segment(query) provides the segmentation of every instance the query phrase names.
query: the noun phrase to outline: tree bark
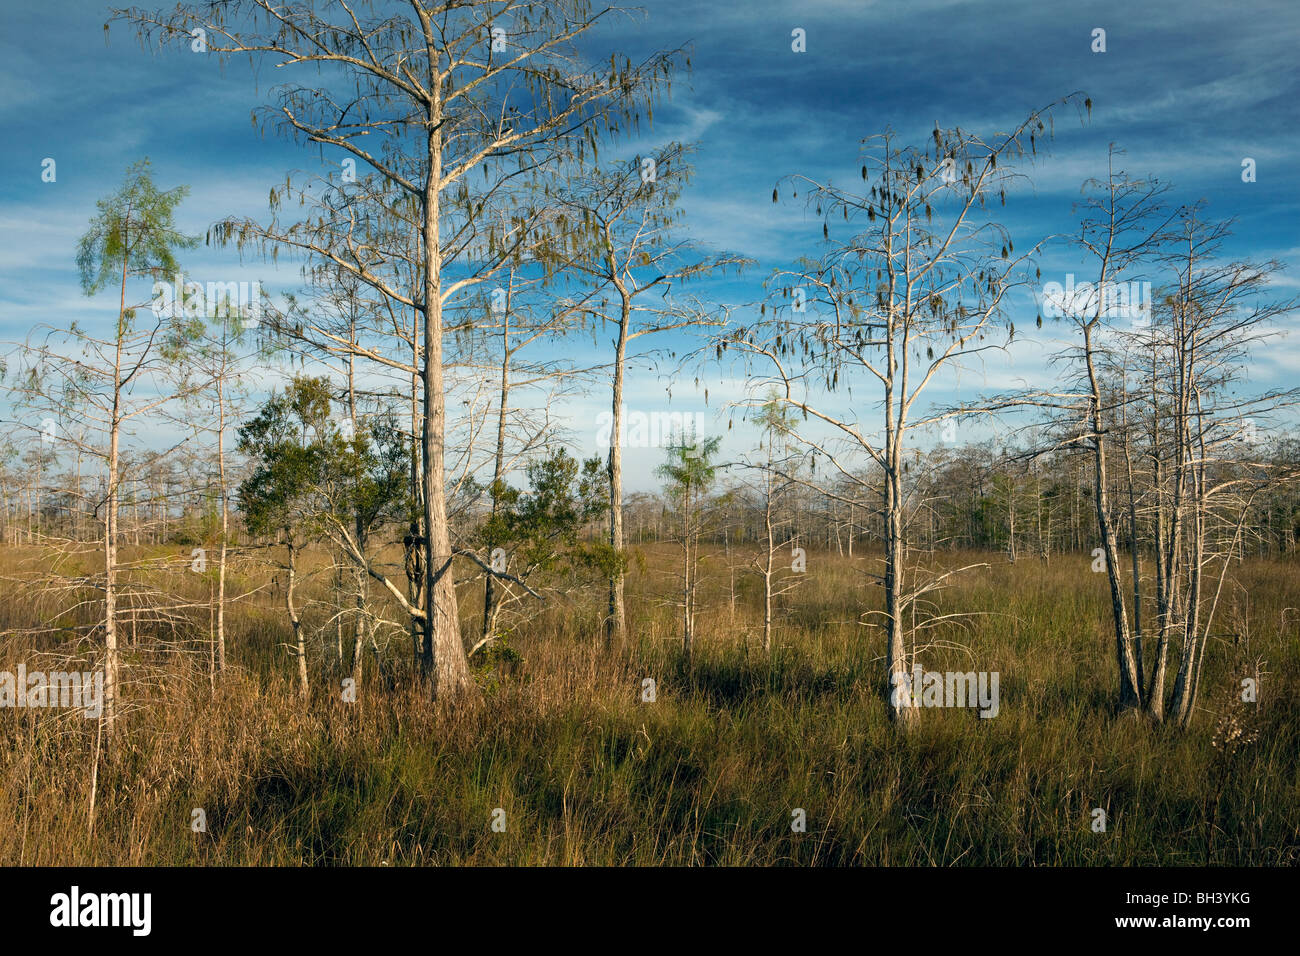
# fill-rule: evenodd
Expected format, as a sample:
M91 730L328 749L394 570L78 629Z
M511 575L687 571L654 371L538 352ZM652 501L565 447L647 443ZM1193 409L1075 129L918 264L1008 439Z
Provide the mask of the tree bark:
M429 108L427 142L428 167L423 206L423 241L425 257L423 310L425 318L423 360L424 411L422 436L425 537L425 587L427 610L424 622L423 666L431 681L431 699L451 703L474 692L459 626L459 615L445 498L444 469L446 416L443 366L439 184L442 176L441 135L438 126L442 114L436 95ZM437 51L430 50L431 63L437 63Z
M610 498L610 546L620 560L624 547L622 460L623 397L627 342L631 317L630 300L623 292L613 377L612 400L612 426L609 460ZM624 597L625 576L621 565L610 575L608 609L606 621L606 647L617 647L620 652L626 649L627 636Z
M1104 430L1101 409L1102 397L1094 360L1092 341L1093 324L1089 323L1083 328L1085 356L1091 391L1089 398L1089 421L1092 431L1092 444L1094 471L1094 504L1102 543L1111 600L1119 678L1119 703L1122 708L1141 707L1141 688L1137 681L1137 668L1119 569L1115 534L1107 494L1108 480Z
M294 598L296 583L296 549L292 534L288 532L287 537L288 558L287 566L286 607L294 639L299 687L301 697L306 700L309 694L308 673L307 669L305 643L301 622L296 610Z

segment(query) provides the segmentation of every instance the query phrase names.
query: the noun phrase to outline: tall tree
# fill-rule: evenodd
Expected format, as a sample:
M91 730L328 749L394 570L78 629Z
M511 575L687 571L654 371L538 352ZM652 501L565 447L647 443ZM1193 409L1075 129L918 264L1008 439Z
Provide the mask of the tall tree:
M1117 523L1110 498L1110 443L1108 436L1114 405L1104 393L1099 364L1099 338L1106 332L1108 321L1114 318L1113 299L1107 292L1159 253L1163 227L1169 218L1160 199L1166 188L1154 181L1134 181L1115 168L1116 149L1110 151L1110 171L1106 181L1089 180L1077 242L1096 264L1096 285L1086 285L1060 303L1061 310L1079 333L1078 357L1085 372L1083 428L1078 436L1091 453L1093 469L1093 502L1111 601L1119 679L1119 704L1126 708L1142 707L1142 680L1138 666L1139 655L1128 617L1117 542Z
M1031 113L1013 129L986 140L968 131L935 129L926 145L899 146L891 132L866 140L861 191L801 175L788 178L792 196L802 195L822 220L823 255L780 271L771 280L774 316L724 338L719 346L734 347L772 372L752 384L758 391L773 388L803 421L795 437L830 461L832 475L871 490L872 478L854 466L853 456L864 456L879 470L882 519L885 656L891 715L905 726L916 719L915 702L892 690L909 686L912 652L907 621L916 600L939 583L908 563L909 494L905 476L909 434L943 420L941 416L917 417L917 402L941 370L1001 345L985 340L1000 323L1014 336L1005 308L1013 290L1029 281L1023 274L1037 245L1017 254L1011 234L988 213L990 201L1005 203L1007 189L1025 174L1015 172L1013 162L1039 150L1054 108L1077 95ZM860 387L863 383L879 388L884 415L879 431L856 414L819 398L819 394ZM826 429L817 435L808 424Z
M1194 712L1209 637L1229 567L1243 552L1243 530L1255 496L1298 475L1293 464L1279 466L1258 453L1256 431L1276 412L1300 401L1300 389L1271 389L1244 395L1239 387L1248 366L1249 350L1281 334L1279 321L1300 309L1300 297L1280 298L1270 288L1282 266L1276 261L1231 260L1222 254L1233 223L1206 219L1199 203L1180 209L1173 248L1167 259L1176 276L1152 333L1156 354L1163 357L1159 390L1165 394L1152 413L1166 415L1164 448L1154 449L1169 483L1157 493L1164 507L1156 549L1160 566L1157 604L1160 634L1148 703L1154 717L1163 719L1166 660L1171 635L1181 633L1179 665L1169 706L1180 727L1188 727ZM1210 578L1217 564L1217 584Z
M677 509L678 522L676 532L682 555L681 590L683 656L688 668L692 665L699 569L699 547L704 528L704 503L716 479L718 466L715 460L721 441L719 437L701 437L687 431L675 437L667 449L667 461L657 469L657 474L668 482L667 493Z
M232 493L227 432L241 410L241 400L247 393L246 378L251 366L262 357L256 349L248 349L251 328L255 326L261 303L233 303L228 299L215 303L214 315L197 317L173 333L191 342L190 357L185 369L190 407L197 405L205 398L211 401L212 415L194 426L197 433L207 432L215 437L215 494L217 501L217 553L215 589L212 600L212 654L214 678L225 670L227 665L226 620L228 566L230 554L230 509Z
M603 326L612 325L615 334L611 367L611 421L608 463L609 487L609 543L616 553L624 552L622 450L625 422L624 393L629 354L635 340L675 330L721 325L710 308L693 297L672 297L672 287L752 262L734 253L708 253L680 236L680 197L692 174L687 146L673 141L650 155L597 168L558 196L559 201L574 217L574 244L565 254L570 269L590 287L583 308ZM623 565L616 565L610 579L605 633L607 645L625 646L627 637Z
M455 699L474 691L460 632L444 482L447 424L444 378L444 310L453 300L523 259L541 224L554 219L545 203L521 204L521 183L539 197L538 178L597 148L600 127L610 135L638 120L670 73L677 55L659 52L638 64L612 54L607 70L583 61L576 44L615 11L575 0L539 4L517 0L470 0L463 2L344 0L214 0L157 12L134 8L116 14L135 23L143 39L190 43L201 29L209 52L220 56L251 55L289 73L310 71L313 85L282 87L270 115L279 128L374 171L326 197L315 218L293 224L229 221L218 232L220 238L304 252L352 273L384 297L419 312L423 325L421 344L423 547L427 612L423 614L423 653L435 698ZM389 208L399 195L413 199L418 209L417 284L404 288L387 279L378 267L390 250L372 246L358 209Z
M162 191L153 182L148 159L131 165L119 190L97 203L97 213L79 242L76 260L83 291L90 297L111 286L117 293L116 315L109 332L97 335L76 321L66 329L38 328L28 340L24 355L23 400L61 418L80 419L94 430L88 444L78 443L79 450L102 461L104 468L103 498L97 506L102 523L104 617L102 624L105 653L103 718L106 734L114 732L120 684L119 525L123 475L123 438L130 424L157 411L178 396L178 390L168 385L179 364L186 337L169 335L181 322L181 315L154 296L132 303L131 290L139 279L173 277L179 270L175 253L193 247L198 240L179 232L174 222L176 208L188 192L184 186Z
M795 486L798 464L790 450L790 436L797 424L793 414L787 405L772 395L767 403L759 408L756 420L762 431L759 462L754 466L759 470L758 493L762 509L761 540L765 546L754 562L763 583L763 625L761 642L764 653L771 655L773 629L773 599L791 589L791 583L777 581L776 554L787 541L779 532L789 520L784 515L786 500Z

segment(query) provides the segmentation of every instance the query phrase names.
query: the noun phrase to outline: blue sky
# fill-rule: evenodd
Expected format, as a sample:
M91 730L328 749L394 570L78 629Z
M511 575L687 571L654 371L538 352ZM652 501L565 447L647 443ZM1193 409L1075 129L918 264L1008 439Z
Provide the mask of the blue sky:
M734 305L758 300L763 277L795 256L818 253L822 226L799 205L769 201L776 179L795 172L848 183L856 179L862 138L892 127L906 140L922 142L936 123L992 134L1067 92L1086 90L1094 105L1086 125L1062 112L1050 150L1032 169L1032 186L1009 198L1003 219L1022 249L1044 235L1071 231L1071 208L1084 178L1104 175L1108 143L1122 146L1128 171L1168 181L1176 203L1207 199L1211 216L1238 218L1231 255L1281 259L1288 267L1277 291L1292 294L1300 284L1300 71L1295 67L1300 3L1286 2L1052 2L929 0L708 3L651 0L641 16L592 37L593 49L641 54L690 43L693 71L674 85L672 101L656 110L656 128L629 149L672 139L698 142L695 183L684 199L688 232L704 244L750 255L760 263L739 280L714 283L707 292ZM1 116L8 144L0 160L0 341L21 341L37 323L112 322L112 297L84 298L75 279L75 245L100 197L115 189L131 161L148 154L160 185L189 184L192 191L179 216L191 233L230 213L265 216L267 191L290 170L320 169L317 152L260 133L249 120L274 78L186 51L145 52L121 23L105 43L106 7L94 2L50 1L6 7L0 40ZM1019 334L1012 350L935 384L935 402L1048 377L1045 356L1064 345L1063 330L1047 324L1038 335ZM238 262L234 253L200 247L183 264L195 278L260 279L271 289L296 285L294 268ZM648 410L703 410L703 397L689 381L673 382L641 366L629 383L628 405ZM1252 385L1292 385L1300 362L1300 341L1293 334L1254 358ZM594 453L593 416L608 403L599 386L561 408L579 448ZM710 411L743 393L737 369L710 370ZM629 485L649 489L661 451L632 449L628 454ZM1073 266L1063 249L1039 257L1044 279L1063 277ZM743 453L751 438L743 429L728 434L729 450ZM1240 165L1247 156L1257 161L1257 182L1242 183ZM41 182L41 163L48 156L57 162L57 182ZM1106 53L1090 51L1094 28L1106 30ZM807 52L790 50L794 28L806 31ZM1015 323L1032 331L1032 311Z

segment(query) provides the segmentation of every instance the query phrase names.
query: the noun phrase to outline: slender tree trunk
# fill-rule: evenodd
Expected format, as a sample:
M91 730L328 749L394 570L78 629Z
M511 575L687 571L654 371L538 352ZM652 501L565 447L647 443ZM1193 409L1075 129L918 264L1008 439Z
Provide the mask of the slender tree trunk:
M773 505L772 501L773 485L771 474L771 457L769 451L769 467L767 475L767 484L764 513L764 526L766 538L766 549L764 573L764 604L763 647L764 653L770 656L772 640L772 581L774 570L775 547L772 514Z
M1125 422L1123 451L1126 471L1129 527L1129 540L1132 567L1133 611L1133 633L1135 642L1137 687L1146 688L1146 677L1144 667L1144 642L1142 628L1142 616L1141 563L1135 488L1129 442L1129 433Z
M355 569L354 592L355 615L353 625L353 641L351 674L355 686L359 686L362 678L364 646L371 632L368 608L369 577L362 569ZM355 354L349 351L347 371L349 421L354 439L359 434L355 382ZM364 555L366 550L368 533L359 510L354 516L354 537L359 551ZM354 344L356 339L355 315L351 315L349 336Z
M1009 551L1008 555L1010 563L1014 564L1017 558L1016 549L1016 506L1013 481L1009 474L1008 479L1008 524L1009 538L1008 547Z
M1167 527L1167 498L1165 492L1165 480L1160 448L1159 410L1156 371L1156 351L1153 337L1151 372L1151 396L1152 420L1151 433L1152 485L1155 496L1155 562L1157 629L1156 658L1147 695L1148 711L1156 722L1163 722L1169 629L1169 583L1165 547Z
M886 668L889 681L888 693L893 697L901 682L906 682L905 687L911 688L908 656L903 625L903 603L902 599L904 552L900 491L897 485L897 474L892 465L886 470L885 493L885 609L888 629L886 647ZM910 706L891 706L891 714L897 723L905 729L914 726L918 719L919 701L912 701Z
M218 673L224 672L226 665L225 620L224 613L229 525L228 496L224 448L225 411L224 400L223 377L219 377L217 385L218 413L217 457L218 461L218 476L221 512L221 519L215 616L215 665Z
M1198 420L1197 429L1200 446L1198 460L1191 465L1192 479L1193 509L1189 561L1189 578L1186 601L1184 649L1175 683L1172 705L1179 727L1188 728L1194 714L1197 687L1204 654L1206 635L1200 633L1200 611L1205 542L1205 471L1204 424ZM1189 434L1187 448L1189 460L1193 453Z
M423 513L421 435L420 399L421 394L420 359L420 313L417 309L413 313L411 346L412 350L410 392L410 481L413 509L422 517ZM410 571L407 576L408 601L417 609L427 610L423 575ZM413 666L421 660L421 639L424 626L413 616L409 622ZM420 519L413 517L410 526L410 535L417 539L421 537ZM411 544L418 553L423 547L417 540Z
M1140 686L1137 682L1137 665L1130 632L1122 585L1120 581L1116 541L1107 494L1108 482L1104 432L1101 411L1102 397L1095 369L1091 335L1093 327L1090 323L1084 329L1085 357L1091 390L1089 420L1093 434L1094 502L1099 532L1102 539L1105 567L1110 591L1120 686L1119 699L1121 707L1141 707Z
M907 382L906 367L900 370L896 351L899 335L905 360L908 344L906 332L896 328L893 306L894 294L891 276L890 301L891 305L888 333L888 368L884 385L885 421L884 426L885 446L883 484L885 563L884 587L887 624L886 657L887 690L891 716L900 728L909 730L918 724L920 701L910 700L904 701L900 684L905 681L910 688L910 661L903 622L904 596L905 529L903 525L902 440L905 429ZM894 399L901 375L900 400L896 405Z
M1158 720L1164 720L1164 686L1166 681L1168 649L1175 629L1181 627L1184 633L1184 647L1187 647L1187 609L1182 583L1183 532L1186 518L1186 490L1190 460L1188 377L1190 373L1185 346L1185 316L1182 310L1176 310L1174 319L1178 345L1175 350L1175 373L1173 410L1172 467L1170 502L1166 510L1163 492L1157 518L1164 531L1157 544L1158 556L1163 562L1163 587L1159 593L1158 616L1160 631L1156 669L1150 698L1152 716ZM1156 359L1153 346L1153 392L1155 388ZM1175 701L1175 715L1179 707Z
M105 625L104 732L111 742L115 726L119 677L117 582L117 557L118 513L122 385L121 380L122 350L126 319L125 298L128 256L123 254L120 307L115 345L113 402L109 426L110 433L106 485L104 558L105 564ZM124 248L130 249L124 234L123 242Z
M851 561L853 557L854 530L856 518L855 517L855 508L853 502L850 502L849 509L849 520L847 532L848 556Z
M302 698L307 699L309 690L305 643L301 622L296 610L295 601L296 575L296 547L290 532L287 536L288 559L287 565L286 608L294 639L299 687Z
M683 522L682 527L683 549L683 653L688 668L692 667L693 623L693 605L694 587L691 546L691 490L688 482L683 492Z
M105 646L104 713L105 732L111 741L115 726L117 689L119 677L118 642L117 574L117 488L119 461L119 402L118 387L116 383L110 432L104 548L105 586Z
M475 691L459 629L459 614L445 497L445 438L446 418L443 361L443 324L441 294L440 203L439 188L442 174L441 105L437 99L429 106L427 152L429 165L423 205L424 297L424 367L423 472L422 477L426 534L425 587L427 606L424 624L423 661L431 682L431 698L450 703ZM436 59L437 51L430 51L430 57Z
M351 675L356 685L360 685L363 669L363 654L366 640L371 639L371 628L367 605L368 597L368 575L358 568L356 572L355 595L356 620L353 646ZM358 546L363 549L365 547L359 541Z
M343 603L345 590L344 585L345 568L339 565L334 568L333 584L334 598L338 608L335 617L335 662L339 673L343 673L346 666L344 643L344 626Z
M500 386L499 408L491 499L491 514L495 519L499 510L499 490L503 475L505 453L506 421L508 410L510 383L509 377L511 353L509 342L509 301L503 317L503 347ZM485 574L484 607L481 634L481 641L486 642L489 638L495 623L495 577L490 573Z
M631 317L630 301L625 292L622 296L620 320L613 376L612 401L612 426L609 459L610 503L610 545L620 562L624 546L622 469L623 396L627 341ZM621 564L610 576L608 610L606 624L606 647L616 647L621 651L625 650L627 638L624 593L625 576Z

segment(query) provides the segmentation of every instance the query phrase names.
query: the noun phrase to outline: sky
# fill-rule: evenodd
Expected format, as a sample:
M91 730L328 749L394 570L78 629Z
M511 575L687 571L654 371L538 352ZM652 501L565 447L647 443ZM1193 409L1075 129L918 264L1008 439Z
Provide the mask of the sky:
M1209 216L1237 219L1227 255L1280 261L1287 267L1276 283L1279 297L1300 291L1300 76L1295 55L1300 5L1294 2L1022 2L1018 0L824 0L718 3L654 0L588 41L594 56L603 61L613 49L637 59L657 49L690 46L692 67L631 151L674 140L696 143L695 180L683 199L687 234L706 247L744 254L757 262L742 275L696 289L732 307L739 320L751 315L765 278L797 257L821 252L821 223L800 203L770 201L777 181L796 173L847 184L857 181L863 139L892 128L904 142L924 143L936 123L993 135L1061 96L1082 90L1093 102L1090 116L1060 112L1052 142L1000 215L1021 248L1070 229L1083 180L1105 175L1109 144L1120 146L1127 171L1167 181L1177 204L1206 200ZM6 351L43 325L112 323L113 296L85 297L77 281L74 250L98 199L113 191L131 162L148 155L158 184L191 186L177 219L184 230L197 234L230 213L266 218L268 192L292 170L324 170L317 151L261 132L249 120L277 77L186 50L144 51L124 23L105 33L109 7L83 0L47 0L38 4L7 4L0 18L0 116L8 145L0 154L0 334ZM699 380L668 360L634 363L626 399L631 411L701 413L708 432L725 434L724 455L739 456L752 447L756 434L742 426L727 431L727 404L746 397L745 373L736 367L708 368ZM1046 358L1070 342L1062 325L1033 329L1034 302L1023 301L1011 317L1019 331L1011 347L936 380L931 398L939 405L1058 376ZM294 266L239 260L233 251L201 246L184 257L186 273L201 280L258 280L275 293L300 284ZM599 383L552 410L582 453L594 455L608 389ZM1295 385L1300 339L1292 333L1252 356L1249 382L1259 388ZM627 485L632 491L653 489L663 449L633 447L626 452ZM1077 267L1066 247L1052 245L1037 258L1045 281L1062 281ZM669 337L659 344L680 354L693 346L690 339ZM875 415L871 401L858 391L856 415ZM1243 182L1242 162L1254 159L1255 182ZM1093 52L1096 29L1105 30L1105 52ZM806 36L803 53L791 48L795 29ZM41 178L47 158L55 161L54 182ZM0 396L0 418L19 415Z

